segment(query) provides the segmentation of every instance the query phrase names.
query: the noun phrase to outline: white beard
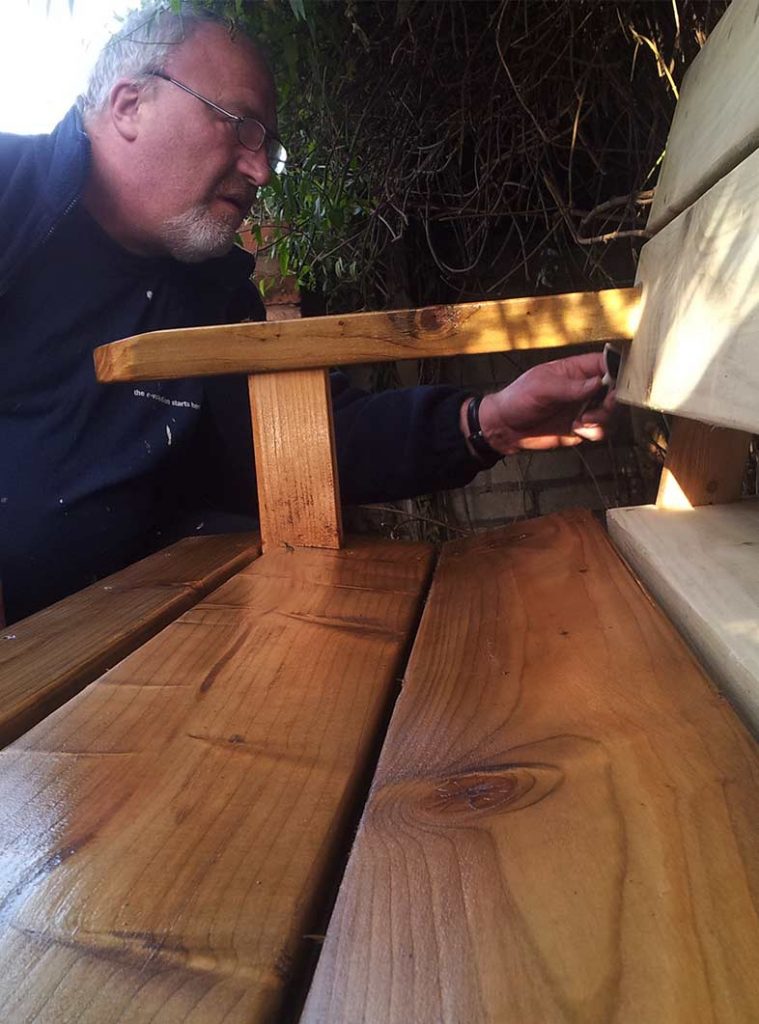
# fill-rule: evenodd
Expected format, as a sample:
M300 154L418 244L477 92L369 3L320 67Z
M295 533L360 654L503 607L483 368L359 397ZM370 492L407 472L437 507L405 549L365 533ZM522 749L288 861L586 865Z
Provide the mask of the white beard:
M180 262L195 263L223 255L231 249L234 243L239 224L227 221L214 214L202 203L164 222L162 234L163 240L170 255Z

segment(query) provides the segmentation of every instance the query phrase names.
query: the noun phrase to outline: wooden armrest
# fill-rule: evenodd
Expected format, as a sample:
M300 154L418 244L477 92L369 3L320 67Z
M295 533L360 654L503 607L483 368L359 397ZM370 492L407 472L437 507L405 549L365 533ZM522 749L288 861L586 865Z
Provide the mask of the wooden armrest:
M100 381L135 381L236 373L248 374L374 362L560 347L604 340L632 338L641 296L636 288L599 291L442 306L417 309L308 318L272 323L252 323L152 332L102 346L95 350L96 373Z

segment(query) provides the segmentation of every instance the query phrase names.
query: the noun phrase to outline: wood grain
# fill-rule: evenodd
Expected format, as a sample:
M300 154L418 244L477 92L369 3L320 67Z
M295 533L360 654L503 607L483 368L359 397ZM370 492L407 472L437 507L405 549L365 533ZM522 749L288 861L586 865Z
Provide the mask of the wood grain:
M307 370L249 376L249 389L253 429L261 536L264 552L281 546L339 548L342 542L342 526L329 379L326 370Z
M301 1024L457 1024L486 1021L510 1024L753 1024L759 1017L755 967L759 959L759 754L739 721L709 685L674 630L637 585L588 512L528 521L444 548Z
M751 434L741 431L716 427L680 417L674 417L670 426L670 435L656 502L657 507L679 509L738 501L741 496L751 438Z
M759 735L759 526L759 503L753 499L730 505L698 508L691 511L665 511L649 506L612 510L608 513L609 529L619 550L699 656L730 700L738 707Z
M759 151L750 156L642 248L637 280L643 287L642 313L635 341L624 359L617 394L621 400L717 425L754 432L759 429L759 359L755 358L759 345Z
M759 111L756 54L759 47L759 0L733 0L686 74L671 129L648 223L649 230L658 231L693 202L759 146Z
M377 541L333 552L311 550L265 554L0 755L0 1016L12 1024L143 1024L154 1020L166 1024L254 1024L281 1020L281 1006L320 917L379 729L383 725L401 658L416 617L431 563L428 547Z
M132 651L256 557L261 549L256 534L238 534L229 536L202 536L187 538L7 628L0 635L0 743L7 744Z
M247 374L350 364L559 347L613 339L629 339L633 336L640 299L636 289L613 289L604 291L514 299L393 311L320 317L270 323L253 323L153 332L97 348L94 355L98 379L105 382L199 376L241 372Z

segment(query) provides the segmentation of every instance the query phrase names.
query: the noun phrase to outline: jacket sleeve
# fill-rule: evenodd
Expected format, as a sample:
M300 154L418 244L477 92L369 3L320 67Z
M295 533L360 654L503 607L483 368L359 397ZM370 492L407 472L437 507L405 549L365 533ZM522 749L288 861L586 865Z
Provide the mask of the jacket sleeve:
M448 386L424 386L370 393L351 387L343 373L336 373L331 376L338 465L342 499L347 504L389 501L462 486L471 481L479 471L494 464L496 457L487 463L470 454L459 426L460 408L468 392Z
M470 454L459 428L459 410L467 392L444 386L410 388L370 393L351 387L344 373L331 373L338 470L342 501L346 504L381 502L462 486L497 459L486 464ZM207 380L205 422L199 442L207 472L193 475L211 484L205 499L229 512L250 513L255 510L256 491L246 378L226 377ZM196 448L193 460L197 470L200 451Z

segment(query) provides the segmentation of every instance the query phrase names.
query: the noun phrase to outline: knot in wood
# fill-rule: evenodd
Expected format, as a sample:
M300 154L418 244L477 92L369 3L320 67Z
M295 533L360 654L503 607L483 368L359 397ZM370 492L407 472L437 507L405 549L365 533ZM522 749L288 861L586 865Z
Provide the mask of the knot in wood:
M452 824L493 813L508 813L526 808L546 798L560 783L563 776L559 769L552 765L530 764L507 766L455 775L429 784L420 802L420 811L424 818Z

